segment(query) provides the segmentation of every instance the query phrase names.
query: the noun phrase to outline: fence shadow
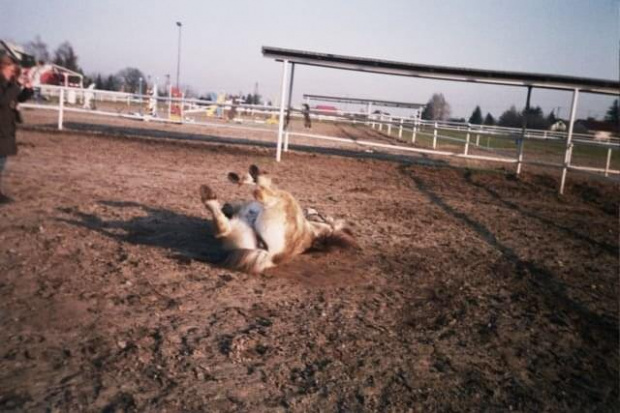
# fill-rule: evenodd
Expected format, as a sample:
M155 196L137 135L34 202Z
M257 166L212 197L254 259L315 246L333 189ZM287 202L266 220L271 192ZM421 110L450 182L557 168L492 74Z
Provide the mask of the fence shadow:
M550 271L534 262L523 259L518 255L516 251L500 241L492 231L484 225L466 214L451 206L441 197L421 178L415 175L404 167L400 167L400 171L413 182L417 190L425 196L446 214L461 222L467 228L475 233L486 243L501 253L504 259L511 263L515 270L515 275L526 281L531 291L535 292L552 312L563 312L575 321L583 338L587 341L600 341L603 346L611 348L617 346L619 330L617 318L598 314L568 296L565 284Z
M549 227L559 230L572 237L579 240L595 246L605 251L610 254L615 255L618 253L618 247L604 242L598 241L586 235L580 233L571 228L561 225L560 225L552 220L539 215L533 212L526 210L517 204L505 199L495 190L479 182L473 181L471 173L465 173L465 179L467 183L485 192L501 204L517 212L526 217L537 220Z
M147 214L127 219L105 219L94 214L86 213L63 207L59 210L71 218L56 218L61 222L95 231L118 242L162 248L171 251L171 257L181 262L189 262L195 260L212 264L218 264L225 258L225 254L214 237L214 231L211 221L198 217L183 214L163 208L152 207L135 202L127 201L99 201L100 205L116 209L136 209Z

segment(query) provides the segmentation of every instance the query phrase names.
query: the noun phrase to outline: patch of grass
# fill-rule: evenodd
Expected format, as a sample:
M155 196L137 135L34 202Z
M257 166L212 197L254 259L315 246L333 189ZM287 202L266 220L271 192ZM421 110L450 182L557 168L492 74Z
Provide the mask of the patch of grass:
M565 147L565 142L556 140L526 139L524 146L525 160L528 155L538 158L547 158L553 162L560 162L564 159ZM604 168L606 163L608 149L604 147L598 147L576 143L573 150L573 164L578 165L591 166ZM437 149L459 150L463 148L466 141L467 131L461 131L438 129ZM494 150L517 150L517 142L513 135L508 134L491 136L480 134L478 140L480 148L486 148ZM416 134L415 145L424 148L432 148L433 138L433 128L422 127ZM615 169L620 169L620 156L617 150L612 150L610 168ZM401 141L411 143L413 133L411 129L403 129ZM470 132L470 147L474 147L478 134ZM398 139L399 128L395 126L389 135ZM384 133L388 133L384 128Z

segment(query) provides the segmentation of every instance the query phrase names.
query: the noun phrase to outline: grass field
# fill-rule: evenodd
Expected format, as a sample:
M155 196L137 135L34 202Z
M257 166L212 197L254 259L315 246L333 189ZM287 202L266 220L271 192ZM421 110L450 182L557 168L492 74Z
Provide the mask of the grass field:
M517 145L514 137L507 134L492 136L471 132L470 137L470 149L474 147L479 135L479 148L498 152L503 155L511 153L516 157ZM605 167L608 151L607 147L574 142L573 155L573 165L596 166L601 168ZM526 162L529 155L543 155L563 161L565 150L565 142L551 139L544 140L531 138L525 140L524 153ZM442 129L438 129L437 149L464 150L467 132ZM415 145L427 148L432 148L433 138L433 128L423 128L416 133ZM612 150L611 161L610 165L611 169L620 169L620 156L617 150ZM402 140L410 143L413 135L411 130L403 130ZM392 128L390 136L398 139L399 128ZM387 134L387 128L382 132Z

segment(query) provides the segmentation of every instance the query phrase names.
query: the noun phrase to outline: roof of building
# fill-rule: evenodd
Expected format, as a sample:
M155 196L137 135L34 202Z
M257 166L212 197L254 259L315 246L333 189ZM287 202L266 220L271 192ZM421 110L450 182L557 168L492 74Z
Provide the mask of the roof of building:
M344 103L361 104L365 105L369 103L374 106L388 107L407 108L417 109L426 106L422 103L415 103L392 101L374 99L356 98L332 96L308 94L304 94L302 98L316 101Z
M35 60L33 56L27 53L19 46L4 40L0 40L0 51L7 53L14 59L18 61L21 66L26 67L30 67L36 64Z

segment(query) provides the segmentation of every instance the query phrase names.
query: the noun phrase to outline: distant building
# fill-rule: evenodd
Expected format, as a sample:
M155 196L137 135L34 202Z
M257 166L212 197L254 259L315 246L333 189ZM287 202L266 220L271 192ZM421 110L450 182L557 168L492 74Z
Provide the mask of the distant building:
M338 110L336 107L328 105L317 105L316 107L315 105L315 110L319 111L328 112L337 112Z
M75 72L55 64L49 63L45 63L40 69L40 84L59 85L83 88L83 74ZM0 51L8 54L18 61L20 65L25 71L26 75L36 64L34 56L27 54L22 47L4 40L0 40Z
M24 68L29 68L35 66L36 62L34 56L26 53L23 48L19 46L4 40L0 40L0 51L8 54L14 59L19 62L20 66Z
M559 120L557 121L551 125L549 129L552 131L556 131L563 132L567 130L567 128L565 122L561 120Z
M613 136L611 135L620 136L620 126L608 121L601 121L589 118L585 120L577 120L575 123L575 129L583 130L589 133L597 134L599 132L604 132L608 134L606 135L604 134L599 136Z

